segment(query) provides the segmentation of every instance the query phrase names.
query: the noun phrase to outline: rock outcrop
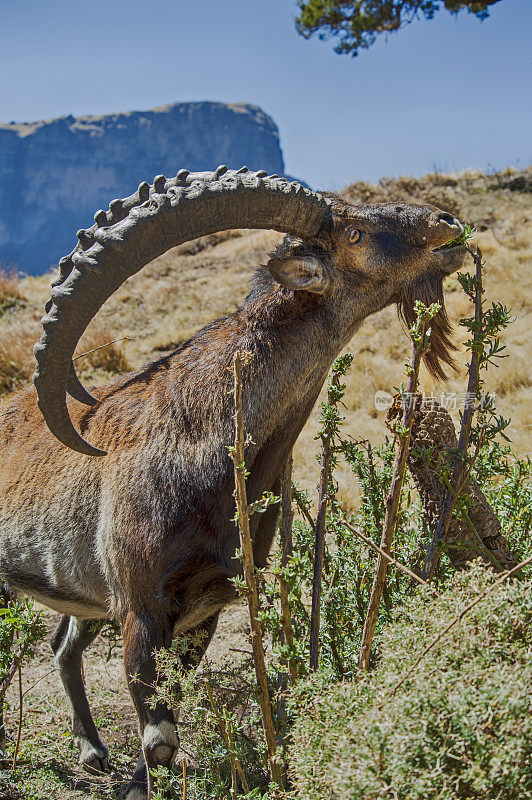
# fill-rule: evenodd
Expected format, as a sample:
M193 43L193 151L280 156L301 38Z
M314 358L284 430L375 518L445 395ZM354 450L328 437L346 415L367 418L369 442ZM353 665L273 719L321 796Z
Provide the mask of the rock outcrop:
M233 169L243 166L283 174L284 166L277 127L271 118L258 107L246 104L229 105L212 102L190 102L175 104L147 111L75 118L70 116L49 121L0 124L0 264L32 274L42 273L73 248L77 229L91 226L94 212L100 208L106 209L112 199L132 194L143 179L151 182L156 174L162 173L171 178L182 166L192 171L212 169L222 163Z

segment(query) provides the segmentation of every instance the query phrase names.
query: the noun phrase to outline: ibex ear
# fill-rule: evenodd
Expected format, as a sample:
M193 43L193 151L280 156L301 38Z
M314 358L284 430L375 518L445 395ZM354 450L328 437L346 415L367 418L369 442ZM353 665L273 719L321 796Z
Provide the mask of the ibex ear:
M286 288L294 290L303 290L321 294L325 292L330 281L328 272L324 264L313 255L297 255L293 254L286 258L271 258L266 265L277 282Z

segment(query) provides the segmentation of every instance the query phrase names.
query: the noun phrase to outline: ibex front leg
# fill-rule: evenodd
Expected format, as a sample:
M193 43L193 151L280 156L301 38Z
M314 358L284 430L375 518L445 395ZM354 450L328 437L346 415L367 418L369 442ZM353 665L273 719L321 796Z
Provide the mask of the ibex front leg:
M138 715L143 757L140 758L126 795L127 800L145 800L152 794L153 782L150 772L159 765L171 766L177 754L179 743L172 710L165 703L159 703L154 707L150 707L150 700L154 693L157 680L157 674L154 654L157 649L170 646L172 638L172 630L170 624L145 611L135 612L129 611L123 621L124 663L129 689Z

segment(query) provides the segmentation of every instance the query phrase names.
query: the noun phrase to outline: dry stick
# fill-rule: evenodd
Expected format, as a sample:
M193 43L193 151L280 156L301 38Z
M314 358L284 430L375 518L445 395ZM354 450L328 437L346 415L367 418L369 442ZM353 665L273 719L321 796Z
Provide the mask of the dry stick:
M214 694L208 680L205 684L210 703L217 720L220 730L230 756L231 763L232 781L234 784L234 796L236 797L237 788L236 779L236 772L238 772L244 792L249 794L249 786L239 759L235 751L230 724L226 723L218 707Z
M310 656L309 665L311 671L316 671L318 667L320 619L320 605L325 544L326 524L326 513L327 509L332 440L330 428L326 423L322 436L318 501L318 509L315 528L315 545L312 592L310 630ZM340 382L338 374L333 373L331 380L331 386L337 388ZM330 405L332 401L332 394L329 390L327 401Z
M293 515L292 502L292 453L290 453L283 467L281 474L281 507L280 540L281 553L280 568L277 574L282 621L280 636L281 643L293 649L294 645L294 637L289 599L289 591L285 573L289 557L293 549L292 534ZM277 709L279 721L279 731L284 739L288 728L288 720L286 704L286 696L289 679L292 686L296 684L298 675L297 667L292 658L283 658L280 662L283 668L279 670L277 678Z
M231 720L228 720L227 727L227 733L231 750L234 755L235 761L235 765L239 775L244 793L247 795L249 792L249 786L243 770L239 759L235 751L232 729L232 724Z
M439 595L439 592L429 583L416 574L407 567L402 564L384 550L363 534L346 520L342 517L340 517L340 522L372 549L379 554L398 569L421 585L427 587L432 590L435 594Z
M475 410L473 401L477 396L479 379L480 365L478 346L481 340L482 332L482 254L478 245L474 253L468 246L467 248L474 261L476 269L475 280L475 323L467 391L467 402L463 412L457 451L452 476L453 491L447 491L443 503L442 511L428 550L422 576L427 580L433 577L438 565L440 556L440 543L447 535L456 503L468 479L468 473L466 457L470 442L472 422Z
M0 705L3 704L5 697L7 691L15 674L21 665L29 645L29 638L27 638L14 657L12 662L9 667L8 672L3 677L0 682ZM18 632L15 632L18 641Z
M187 800L187 768L186 761L184 758L182 762L183 778L183 785L182 800Z
M458 614L451 621L440 634L439 633L423 651L412 666L389 694L387 697L392 697L411 675L423 659L434 647L452 627L458 623L462 618L486 596L501 585L508 579L532 562L532 556L531 556L506 573L485 590L478 595L476 599L467 606Z
M19 661L18 668L19 700L19 713L17 733L15 748L13 755L12 766L12 770L15 770L17 765L17 760L20 744L23 719L23 704L22 681L22 672L20 663ZM15 631L16 638L18 639L18 632Z
M72 358L72 361L75 361L79 359L111 345L122 341L127 340L131 341L133 338L125 336L106 343L90 350L76 356Z
M285 575L285 570L293 548L292 537L293 511L292 504L292 469L293 461L291 452L282 471L281 514L280 538L281 548L281 570L279 576L279 586L284 638L285 642L292 649L294 645L294 635L292 623L291 609L289 599L288 586ZM295 685L298 679L298 673L297 666L292 659L288 659L288 671L291 684Z
M299 506L298 508L305 518L309 525L312 531L315 533L316 529L316 527L315 523L310 514L306 508L302 506Z
M403 431L399 440L395 458L390 488L386 500L386 507L380 546L380 550L389 554L397 525L401 491L404 479L412 424L414 418L415 402L421 358L426 348L426 331L430 321L426 320L420 325L420 338L413 345L402 423ZM370 653L378 617L380 604L387 574L388 560L383 554L379 553L375 569L373 583L364 626L358 665L361 670L368 670Z
M3 701L7 690L23 659L26 647L23 647L15 657L9 668L0 685L0 705Z
M238 790L236 772L236 757L233 751L227 730L227 727L225 721L220 712L211 687L209 681L205 681L205 685L207 693L212 709L214 713L223 739L230 757L231 781L231 794L234 800L236 799Z
M271 779L283 790L284 783L281 765L277 752L275 732L269 695L262 636L262 627L258 617L260 609L257 577L255 573L246 488L245 451L245 442L243 426L242 389L242 355L238 350L233 359L235 416L235 436L234 457L235 493L245 582L247 587L247 598L249 612L254 663L259 692L259 697L268 756L268 762Z

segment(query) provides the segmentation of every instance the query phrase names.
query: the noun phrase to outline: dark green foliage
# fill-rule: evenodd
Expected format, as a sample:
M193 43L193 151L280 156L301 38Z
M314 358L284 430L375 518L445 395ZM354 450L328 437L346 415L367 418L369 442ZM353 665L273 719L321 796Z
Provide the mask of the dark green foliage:
M465 9L482 20L489 15L488 7L500 0L301 0L298 4L300 13L296 20L296 27L299 33L308 39L317 32L320 39L326 39L332 36L338 36L341 40L335 48L336 52L341 54L348 53L354 56L358 55L360 49L367 49L373 44L379 34L388 33L398 30L418 17L432 19L437 12L444 8L454 14Z
M455 575L444 594L436 600L425 590L420 590L393 614L393 624L386 626L381 635L382 660L377 668L357 682L330 684L331 676L324 671L299 691L293 701L298 711L289 755L296 800L348 800L394 797L398 800L474 800L530 800L532 790L532 583L514 581L489 595L454 627L418 666L410 679L392 696L393 689L427 644L445 628L446 624L495 578L476 564L468 571Z
M41 612L35 611L33 599L23 597L21 600L11 599L5 607L0 607L0 685L9 673L10 669L14 663L21 665L31 659L35 645L45 636L45 628Z
M502 532L511 544L512 551L519 562L526 559L529 553L532 525L532 462L530 457L520 458L513 454L510 446L493 443L486 447L482 448L476 461L473 474L485 493L491 505L495 509L502 528Z

